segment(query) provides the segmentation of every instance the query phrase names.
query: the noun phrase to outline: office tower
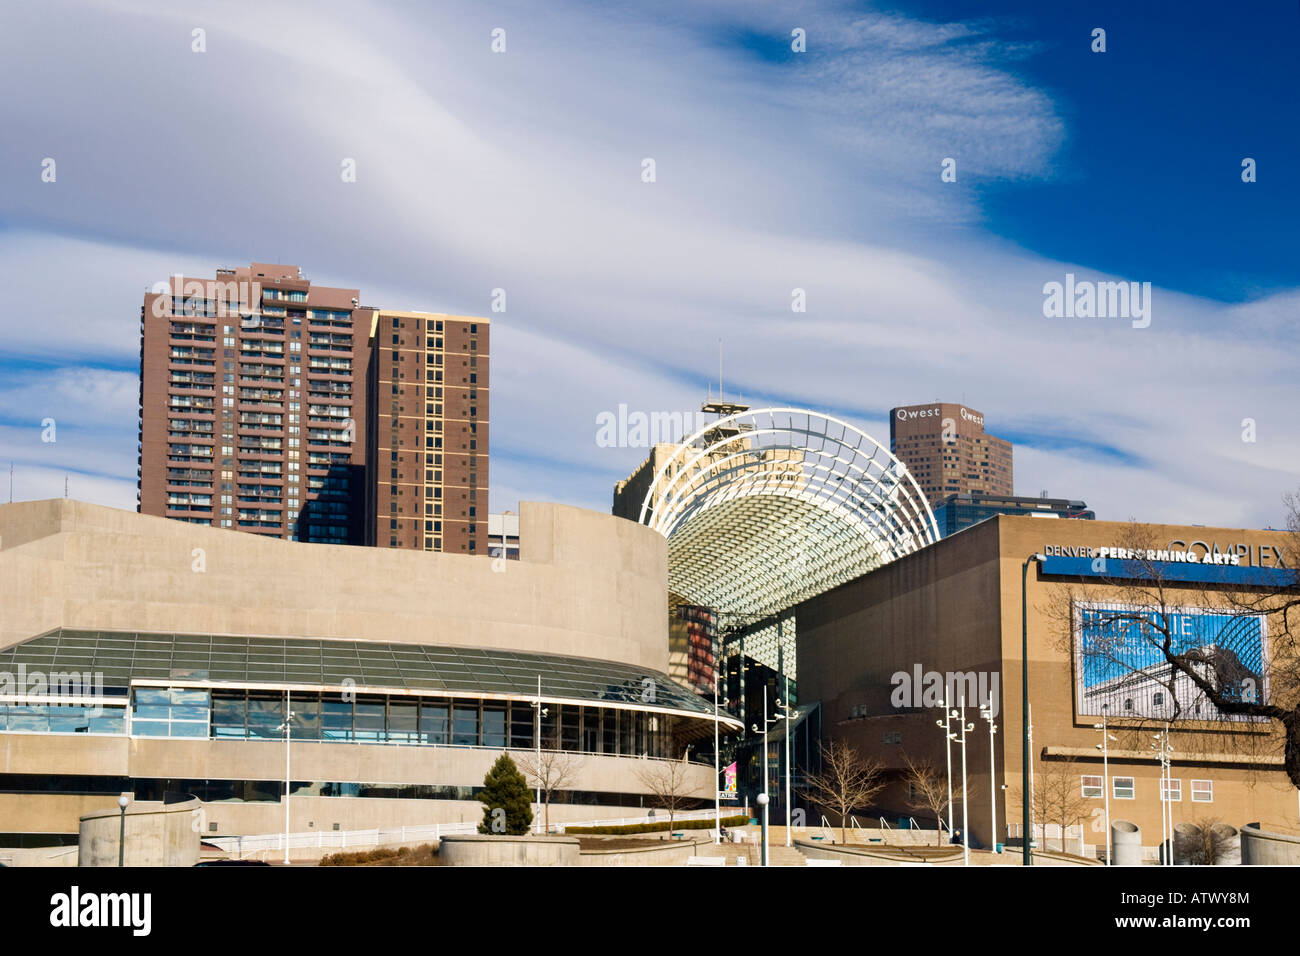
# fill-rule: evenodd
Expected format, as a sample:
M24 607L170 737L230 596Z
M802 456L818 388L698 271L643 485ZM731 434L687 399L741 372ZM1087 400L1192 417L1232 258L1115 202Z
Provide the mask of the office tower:
M890 414L890 449L909 469L932 507L951 494L974 493L1003 496L1013 496L1012 446L1010 442L985 433L983 413L956 404L935 403L892 408Z
M368 327L358 332L353 324L359 290L313 286L296 266L255 263L246 268L218 269L213 280L173 276L163 289L146 294L141 314L138 474L138 509L141 513L295 540L359 544L363 542L364 388Z
M368 421L366 542L372 546L488 555L489 321L485 318L377 309L364 312L369 324Z

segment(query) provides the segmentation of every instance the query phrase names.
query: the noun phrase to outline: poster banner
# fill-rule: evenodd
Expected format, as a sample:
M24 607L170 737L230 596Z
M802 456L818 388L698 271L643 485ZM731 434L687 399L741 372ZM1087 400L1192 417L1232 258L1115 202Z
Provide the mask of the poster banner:
M1169 665L1159 647L1165 636L1154 624L1167 624L1175 653L1192 656L1194 668L1241 700L1267 701L1266 626L1263 615L1233 614L1210 608L1178 607L1164 610L1082 602L1074 606L1074 640L1076 713L1081 717L1139 718L1159 720L1245 721L1259 719L1222 714L1188 676Z

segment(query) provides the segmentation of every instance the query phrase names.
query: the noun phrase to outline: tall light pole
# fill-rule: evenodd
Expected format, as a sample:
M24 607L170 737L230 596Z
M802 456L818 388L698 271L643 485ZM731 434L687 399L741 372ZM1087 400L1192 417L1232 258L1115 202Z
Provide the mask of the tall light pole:
M770 726L777 718L769 718L767 707L767 687L765 682L763 689L763 723L761 740L763 751L763 791L756 799L762 809L762 865L767 867L769 842L768 828L769 796L767 792L770 784L768 754L767 733ZM756 725L751 725L753 732L758 733L760 728Z
M719 670L715 656L714 667L714 733L715 739L714 753L715 775L715 819L714 844L720 843L721 826L720 821L720 784L719 719Z
M1106 722L1106 710L1108 705L1103 704L1102 723L1094 725L1094 729L1098 729L1102 735L1102 743L1096 746L1103 752L1103 778L1105 809L1106 843L1107 850L1106 857L1106 866L1113 866L1113 854L1110 811L1110 787L1108 771L1108 743L1116 739L1108 733Z
M1153 736L1152 748L1158 750L1161 770L1160 783L1160 797L1162 817L1162 843L1161 847L1162 865L1172 865L1173 845L1173 811L1170 791L1171 781L1171 756L1173 752L1171 744L1168 721L1164 731Z
M125 814L126 809L130 802L130 798L125 794L121 794L118 799L118 803L120 810L119 853L118 868L124 867Z
M548 711L542 707L541 690L541 677L540 673L537 677L537 696L533 704L535 711L535 771L536 785L535 796L537 808L534 820L540 820L542 812L541 783L542 772L541 749L541 718L547 715Z
M1033 801L1034 789L1034 775L1033 764L1031 761L1029 772L1029 787L1031 806ZM1032 704L1029 709L1028 738L1032 752L1033 729L1032 716ZM1030 838L1032 843L1033 825L1032 815L1030 821Z
M962 837L963 849L963 866L969 866L968 800L967 777L966 746L966 732L974 729L974 723L966 723L965 716L964 690L959 698L961 711L959 715L955 710L951 712L951 717L960 717L961 735L959 740L954 732L949 734L950 739L957 741L961 749L962 759L962 784L961 793L963 804L963 833Z
M785 722L785 798L786 820L786 847L792 846L792 834L791 774L792 770L790 748L790 724L792 712L789 700L789 678L786 674L784 678L785 688L785 697L777 701L777 705Z
M945 739L947 794L948 828L949 842L951 842L953 831L953 813L952 774L951 747L952 736L950 732L950 706L947 696L947 687L945 683L944 692L944 717L942 721L935 720L937 725L943 728Z
M1022 760L1022 780L1023 802L1022 825L1023 865L1032 866L1032 855L1030 847L1031 817L1029 791L1025 784L1030 775L1029 699L1028 647L1027 632L1027 574L1030 563L1044 560L1044 555L1035 552L1027 558L1022 567L1022 729L1023 737Z
M995 724L992 709L992 700L980 708L980 716L988 722L990 753L990 783L989 781L991 812L991 848L996 854L997 848L996 798L998 791L994 784L995 778L995 760L994 737L997 728Z
M286 745L286 772L284 798L285 814L285 833L284 862L287 866L290 862L289 838L290 834L290 806L289 802L291 783L291 721L293 714L291 707L291 692L286 689L286 695L285 718L281 728L284 732Z

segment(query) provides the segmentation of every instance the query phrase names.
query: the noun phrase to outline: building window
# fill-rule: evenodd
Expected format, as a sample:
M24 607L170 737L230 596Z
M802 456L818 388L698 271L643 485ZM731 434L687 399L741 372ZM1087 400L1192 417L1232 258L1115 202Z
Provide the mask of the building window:
M1081 777L1082 791L1082 795L1084 799L1101 798L1104 796L1104 784L1102 776L1097 776L1085 775Z
M1210 780L1191 780L1191 796L1192 802L1198 802L1207 803L1213 801L1213 782Z
M1112 779L1113 789L1113 795L1115 799L1135 799L1135 781L1133 777L1115 777Z
M1167 788L1162 784L1161 791L1162 795L1162 799L1167 799L1168 802L1181 802L1181 779L1171 779L1167 781Z
M1154 706L1158 707L1163 705L1164 701L1164 695L1160 691L1153 694L1152 702Z

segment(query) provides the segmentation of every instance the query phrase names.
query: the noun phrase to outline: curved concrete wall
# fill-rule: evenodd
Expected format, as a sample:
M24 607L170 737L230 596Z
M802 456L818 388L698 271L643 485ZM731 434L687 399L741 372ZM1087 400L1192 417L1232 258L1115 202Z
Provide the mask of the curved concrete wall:
M127 807L125 818L125 842L124 865L129 866L193 866L199 859L201 807L200 800L192 799L166 805L160 802L134 802ZM95 811L81 817L79 833L79 867L114 867L118 866L120 835L123 823L119 808Z
M667 543L661 535L626 519L562 505L526 502L520 505L521 560L292 542L117 510L66 499L0 504L0 649L60 626L148 631L333 638L488 647L602 659L667 671Z
M1113 865L1120 866L1142 866L1142 855L1141 830L1137 825L1129 821L1121 820L1114 820L1111 827L1114 861Z
M579 866L579 840L575 837L552 836L456 835L443 837L438 851L441 864L456 866Z
M1247 865L1300 865L1300 836L1262 830L1259 822L1243 825L1240 832L1241 846L1241 863Z

